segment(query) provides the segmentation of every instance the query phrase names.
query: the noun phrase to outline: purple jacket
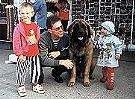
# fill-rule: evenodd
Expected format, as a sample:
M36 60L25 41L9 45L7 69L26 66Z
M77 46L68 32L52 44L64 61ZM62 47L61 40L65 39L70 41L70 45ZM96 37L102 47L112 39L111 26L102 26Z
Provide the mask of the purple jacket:
M29 49L27 48L29 48L27 42L27 40L24 29L23 24L20 22L15 28L13 34L13 51L17 56L21 55L25 55L25 53L27 53ZM38 24L37 26L37 33L36 37L39 42L40 34L40 30Z

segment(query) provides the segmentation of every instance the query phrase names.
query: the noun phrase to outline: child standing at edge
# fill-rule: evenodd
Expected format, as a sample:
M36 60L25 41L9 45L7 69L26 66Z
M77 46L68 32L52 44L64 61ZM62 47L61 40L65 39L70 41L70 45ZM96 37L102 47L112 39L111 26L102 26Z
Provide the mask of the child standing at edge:
M118 61L120 58L121 53L122 55L122 42L115 36L112 34L115 32L115 28L114 24L110 21L106 21L101 24L101 35L102 35L98 42L99 43L100 53L98 57L97 64L98 66L102 66L102 72L103 76L100 80L100 82L105 83L106 85L107 90L113 90L114 88L114 80L116 68L117 67L119 66Z
M29 68L30 70L31 81L33 86L33 91L39 93L44 93L43 87L42 87L40 83L38 83L39 77L41 74L41 69L39 59L39 54L38 43L40 36L40 31L38 25L33 22L31 22L31 18L32 18L34 14L34 10L31 4L25 2L21 4L19 12L21 18L19 24L15 27L13 35L13 49L14 53L18 56L17 65L17 84L19 85L18 88L18 92L20 96L24 96L28 95L26 93L25 84L26 74Z

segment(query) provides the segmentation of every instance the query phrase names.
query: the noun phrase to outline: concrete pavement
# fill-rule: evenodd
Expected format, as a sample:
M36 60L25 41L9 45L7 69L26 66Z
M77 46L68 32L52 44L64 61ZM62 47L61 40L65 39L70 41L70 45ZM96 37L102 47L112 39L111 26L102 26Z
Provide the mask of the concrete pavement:
M83 87L81 79L77 79L76 85L73 87L67 87L67 76L65 72L62 76L64 79L64 83L58 84L60 83L56 83L51 75L51 68L44 68L44 75L45 73L44 84L45 94L38 94L32 91L31 92L31 87L29 81L30 81L27 77L26 83L27 91L28 95L26 97L20 98L16 90L16 72L15 74L16 69L16 65L14 64L5 64L5 60L8 60L8 56L11 52L12 54L12 50L8 50L0 49L0 99L135 99L135 60L134 53L130 54L124 54L122 61L120 61L120 66L117 70L116 81L116 88L112 91L107 91L104 84L99 82L99 80L101 76L101 68L97 66L93 74L95 78L96 79L91 82L91 86L89 87ZM126 60L130 59L133 61L128 61Z

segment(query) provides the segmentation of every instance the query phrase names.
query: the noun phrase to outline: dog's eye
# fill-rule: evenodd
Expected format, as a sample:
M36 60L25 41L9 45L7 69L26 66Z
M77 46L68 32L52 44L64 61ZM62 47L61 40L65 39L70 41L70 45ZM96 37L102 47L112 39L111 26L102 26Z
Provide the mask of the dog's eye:
M85 38L81 37L78 37L79 40L83 40Z

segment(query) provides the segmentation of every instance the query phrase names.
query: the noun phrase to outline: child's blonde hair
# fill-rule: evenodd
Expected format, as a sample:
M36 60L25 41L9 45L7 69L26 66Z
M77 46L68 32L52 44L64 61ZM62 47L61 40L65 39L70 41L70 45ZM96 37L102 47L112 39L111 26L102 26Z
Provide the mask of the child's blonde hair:
M23 2L20 6L19 11L19 13L21 9L28 7L30 8L33 13L34 11L34 9L32 4L27 2Z

